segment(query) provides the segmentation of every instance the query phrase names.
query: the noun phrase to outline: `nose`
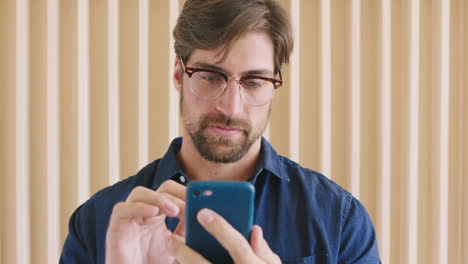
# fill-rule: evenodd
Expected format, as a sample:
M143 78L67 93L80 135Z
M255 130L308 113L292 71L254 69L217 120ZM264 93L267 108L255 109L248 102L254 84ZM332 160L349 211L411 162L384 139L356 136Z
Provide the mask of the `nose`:
M229 80L225 89L223 93L217 98L216 103L216 109L225 115L230 117L235 116L240 112L242 108L244 103L240 95L240 86L237 80Z

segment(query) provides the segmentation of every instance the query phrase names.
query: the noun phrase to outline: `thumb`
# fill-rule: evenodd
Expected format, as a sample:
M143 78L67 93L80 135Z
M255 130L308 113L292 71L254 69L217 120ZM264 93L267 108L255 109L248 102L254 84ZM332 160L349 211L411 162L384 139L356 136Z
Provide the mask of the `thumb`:
M277 255L273 253L263 236L263 232L261 227L257 225L253 225L251 235L250 242L251 246L255 254L266 263L281 263L281 261Z

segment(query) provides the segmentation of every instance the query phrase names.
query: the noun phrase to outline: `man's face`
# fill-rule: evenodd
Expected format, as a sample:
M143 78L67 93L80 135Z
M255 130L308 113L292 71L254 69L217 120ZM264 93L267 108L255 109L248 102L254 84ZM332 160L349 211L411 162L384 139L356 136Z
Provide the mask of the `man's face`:
M229 163L236 162L244 156L255 142L259 141L266 127L269 117L271 102L261 106L252 106L245 103L240 96L240 85L235 81L229 81L223 93L215 99L209 100L199 98L191 92L191 85L194 85L194 80L184 73L180 84L181 98L180 106L186 135L190 136L198 152L206 159L214 162ZM267 77L274 77L273 46L269 37L263 33L252 32L247 34L235 42L224 60L220 62L221 57L220 48L212 50L195 50L186 63L187 67L207 68L216 69L227 74L236 80L250 72L264 72L260 75ZM178 69L182 70L179 63Z

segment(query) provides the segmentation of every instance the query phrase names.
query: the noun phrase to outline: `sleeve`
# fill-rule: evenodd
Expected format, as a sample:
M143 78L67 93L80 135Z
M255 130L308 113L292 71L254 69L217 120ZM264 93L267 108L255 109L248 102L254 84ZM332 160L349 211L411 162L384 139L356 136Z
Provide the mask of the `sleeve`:
M338 263L364 263L368 264L381 263L379 256L376 234L370 218L365 208L358 200L353 197L350 203L349 208L345 214L343 222L342 235L339 252Z
M85 213L84 210L85 207L82 205L73 213L69 221L69 232L66 238L62 251L59 263L62 264L92 263L95 263L91 258L85 243L88 239L87 240L86 233L81 229L84 227L82 222Z

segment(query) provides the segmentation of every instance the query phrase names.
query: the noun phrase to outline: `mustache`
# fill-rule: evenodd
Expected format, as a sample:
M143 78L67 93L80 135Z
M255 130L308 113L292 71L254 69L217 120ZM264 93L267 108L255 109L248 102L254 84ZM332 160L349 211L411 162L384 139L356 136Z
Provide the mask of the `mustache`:
M206 115L201 118L201 123L200 121L201 127L202 129L206 128L213 124L220 125L232 128L237 129L248 131L250 131L251 127L251 125L248 121L236 118L229 117L225 115L221 114L217 114L215 115Z

